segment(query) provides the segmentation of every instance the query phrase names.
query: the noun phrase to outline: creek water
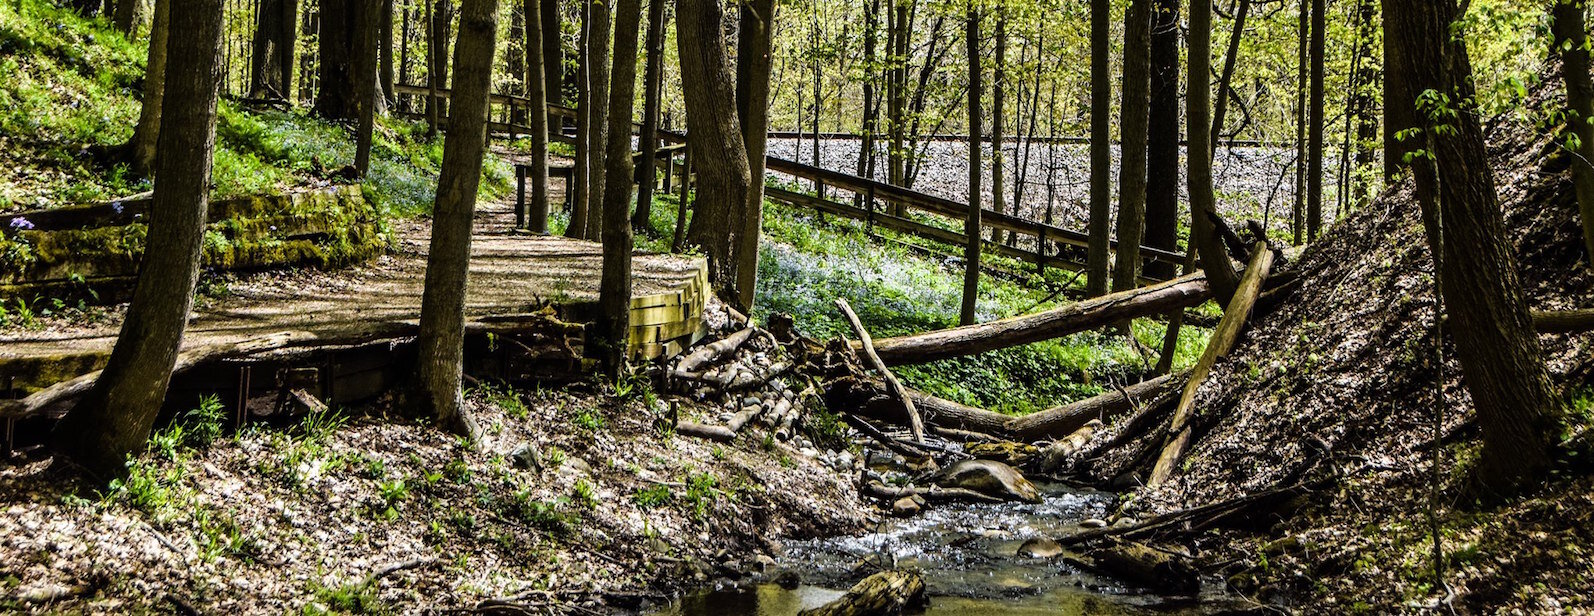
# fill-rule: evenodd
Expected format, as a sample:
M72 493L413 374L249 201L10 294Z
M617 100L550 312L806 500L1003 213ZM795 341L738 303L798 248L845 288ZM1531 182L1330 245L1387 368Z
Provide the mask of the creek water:
M1246 606L1223 592L1221 582L1207 580L1199 597L1167 598L1071 566L1063 559L1031 559L1016 555L1026 539L1059 537L1078 532L1083 520L1104 517L1113 500L1112 494L1043 485L1043 502L1036 504L960 504L937 506L914 518L883 520L874 531L860 535L787 543L785 555L777 561L781 569L795 574L800 584L783 586L766 582L697 591L660 611L655 616L790 616L840 597L850 585L876 569L871 565L883 562L922 570L930 599L925 615L1127 614L1214 614Z

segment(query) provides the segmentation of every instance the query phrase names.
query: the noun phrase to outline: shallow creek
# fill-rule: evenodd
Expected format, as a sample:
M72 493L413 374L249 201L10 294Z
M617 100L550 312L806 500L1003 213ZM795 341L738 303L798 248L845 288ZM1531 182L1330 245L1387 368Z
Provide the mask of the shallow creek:
M1053 538L1078 532L1082 520L1104 517L1114 498L1109 494L1052 486L1041 486L1045 499L1039 504L942 505L911 519L884 519L874 533L790 543L778 566L797 575L802 583L790 588L767 582L699 591L658 612L658 616L792 616L802 609L816 607L841 596L852 583L874 569L863 563L891 562L923 570L930 600L926 615L1122 614L1212 614L1245 606L1222 592L1221 581L1205 580L1200 598L1166 598L1072 567L1061 558L1046 560L1016 556L1021 545L1030 538Z

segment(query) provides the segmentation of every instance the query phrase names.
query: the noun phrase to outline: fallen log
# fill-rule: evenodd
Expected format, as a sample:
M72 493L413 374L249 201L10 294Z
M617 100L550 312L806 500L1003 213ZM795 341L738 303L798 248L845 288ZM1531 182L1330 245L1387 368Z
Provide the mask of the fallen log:
M817 608L802 610L798 616L893 616L926 603L924 581L921 573L916 571L894 570L874 574L857 583L842 597Z
M1194 404L1196 393L1218 358L1226 356L1234 347L1256 301L1271 267L1274 255L1265 242L1256 242L1250 261L1217 329L1213 333L1202 356L1191 371L1170 425L1171 436L1162 451L1147 482L1148 487L1154 487L1166 481L1188 447L1191 436L1190 420L1194 414Z
M911 396L877 353L870 335L848 303L845 298L836 298L835 303L844 314L857 337L866 357L874 369L879 372L891 392L901 403L907 416L912 437L916 443L924 443L924 428L922 419Z
M1008 501L966 488L951 488L932 485L922 488L906 486L887 486L877 481L872 481L863 487L863 495L887 502L891 502L907 497L917 496L931 502L945 502L968 501L987 503L1003 503Z
M1070 434L1096 418L1109 424L1113 418L1129 412L1147 401L1157 398L1166 392L1176 390L1184 383L1187 373L1162 376L1090 398L1028 415L1011 419L1008 424L1009 431L1021 439L1029 441L1056 438Z
M697 378L704 367L710 365L722 356L735 351L751 337L757 329L753 327L747 327L723 338L694 350L680 360L674 371L675 376L682 378Z
M845 377L826 383L825 397L827 406L838 413L852 413L901 425L907 425L908 419L901 404L887 394L885 384L877 380ZM909 389L908 393L916 406L930 422L942 427L998 436L1005 435L1010 416L961 404Z
M1070 562L1124 581L1136 586L1153 589L1161 592L1182 595L1192 595L1200 589L1199 574L1188 558L1135 542L1118 542L1113 544L1094 549L1084 558L1069 558Z
M1203 274L1196 273L1158 284L1113 294L1037 313L966 326L880 340L874 344L880 358L892 365L912 365L975 354L1064 336L1131 319L1164 313L1170 310L1198 305L1211 297L1211 290Z
M1532 311L1532 316L1535 328L1539 333L1544 334L1576 333L1594 331L1594 309L1580 309L1563 311Z
M682 421L675 424L675 430L677 434L719 442L731 442L735 440L737 432L726 427Z
M1093 419L1066 437L1051 444L1041 454L1040 468L1043 473L1053 473L1059 469L1072 457L1082 449L1102 426L1102 421Z

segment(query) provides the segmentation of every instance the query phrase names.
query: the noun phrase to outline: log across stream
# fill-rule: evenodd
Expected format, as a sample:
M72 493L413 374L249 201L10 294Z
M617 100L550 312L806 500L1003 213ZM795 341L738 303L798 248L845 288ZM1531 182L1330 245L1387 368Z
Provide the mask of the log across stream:
M1079 532L1084 521L1105 516L1115 497L1110 494L1045 484L1042 503L946 504L909 519L884 519L874 533L789 543L767 581L742 586L705 590L691 594L655 614L659 616L795 616L800 610L818 607L841 596L855 581L876 570L874 563L895 561L899 567L922 569L930 603L924 614L994 615L1063 614L1212 614L1248 606L1240 598L1225 594L1220 580L1205 580L1199 597L1167 597L1082 570L1068 563L1066 557L1046 559L1019 556L1020 548L1030 539L1065 536ZM785 587L772 580L787 581Z

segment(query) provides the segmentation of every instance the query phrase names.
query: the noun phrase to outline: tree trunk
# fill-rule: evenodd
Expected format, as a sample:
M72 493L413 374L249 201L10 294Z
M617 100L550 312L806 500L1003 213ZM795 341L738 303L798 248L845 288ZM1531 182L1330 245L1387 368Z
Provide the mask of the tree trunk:
M633 235L630 218L633 186L629 180L634 174L631 152L631 127L633 114L636 60L641 11L640 0L619 0L615 15L612 80L610 87L607 168L605 173L610 179L606 186L602 207L605 211L602 217L603 268L600 286L599 315L597 326L600 358L610 376L618 376L624 365L629 340L632 279L632 257Z
M1239 0L1234 19L1234 23L1218 85L1218 95L1214 108L1212 135L1212 149L1215 155L1218 140L1224 139L1228 102L1231 97L1231 85L1238 58L1240 43L1243 37L1251 0Z
M1554 49L1560 52L1562 63L1562 72L1566 90L1568 131L1578 139L1572 165L1575 190L1580 209L1589 266L1594 268L1594 82L1590 76L1590 55L1584 22L1585 0L1552 0L1552 32L1555 40Z
M1295 191L1291 222L1292 226L1292 243L1297 246L1301 245L1305 239L1306 191L1307 127L1309 120L1307 103L1309 84L1308 70L1310 59L1309 43L1311 28L1309 20L1309 0L1300 0L1297 32L1298 36L1296 107L1296 132Z
M1110 167L1112 163L1110 66L1111 4L1110 0L1090 0L1091 21L1090 154L1090 193L1086 282L1086 294L1090 297L1105 295L1109 287L1111 216L1111 204Z
M1323 170L1325 115L1325 74L1326 52L1325 46L1326 16L1326 0L1313 0L1312 31L1310 41L1310 98L1311 116L1309 129L1306 218L1306 229L1308 241L1315 241L1320 231L1322 219Z
M529 156L531 169L527 181L531 183L530 213L523 218L532 222L532 231L541 234L547 232L546 223L549 211L548 182L549 119L544 71L542 20L538 17L541 4L557 0L523 0L523 13L527 16L525 36L525 80L530 107L527 111L527 120L529 124L531 149Z
M497 0L464 0L460 15L459 47L454 59L455 84L437 192L420 319L415 399L409 403L422 413L433 416L447 430L474 439L479 429L464 410L461 389L462 380L465 295L471 245L473 215L479 187L486 135L499 6Z
M772 35L775 13L775 0L750 0L741 6L738 46L736 91L737 113L748 160L750 183L740 217L741 223L733 252L736 268L737 308L750 315L755 299L762 218L770 90Z
M642 153L638 175L639 184L636 209L632 219L632 225L651 237L659 234L651 224L651 212L652 200L657 182L656 173L658 142L658 132L661 110L665 15L664 8L665 0L651 0L648 9L647 57L644 80L644 115L639 138Z
M289 100L298 23L297 15L298 0L261 0L257 29L254 35L249 96L253 98Z
M141 176L150 177L156 169L158 144L162 118L170 26L171 0L156 0L154 15L149 43L143 98L139 119L132 137L126 147L128 161L133 172Z
M162 155L156 163L159 181L155 186L146 250L134 296L109 362L87 397L72 408L55 429L52 437L57 450L99 476L124 475L127 456L143 449L161 407L182 342L200 269L214 143L223 16L222 0L194 0L169 13L169 29L180 34L168 40L171 52L168 109L159 139Z
M359 17L362 0L323 0L319 6L320 31L318 37L318 58L319 66L318 89L314 110L320 116L332 121L359 120L360 102L366 90L356 63L363 56L361 48L364 42L370 40L364 31L364 20ZM439 0L446 4L449 0Z
M449 99L438 96L436 91L450 87L448 81L450 61L449 51L455 10L453 0L435 0L432 5L429 23L429 59L428 84L431 90L428 105L429 131L435 133L441 121L448 117Z
M354 6L350 7L354 13L355 26L354 31L361 36L355 47L357 55L353 62L352 71L356 81L359 107L354 166L359 178L365 178L370 168L370 157L377 106L380 93L379 83L380 59L378 48L381 39L378 21L382 17L384 4L383 0L353 0Z
M889 24L890 36L888 56L888 122L889 128L888 171L888 183L900 186L905 185L905 105L906 71L904 64L908 57L909 15L909 0L889 0L893 5ZM893 210L897 215L901 214L900 207Z
M565 101L564 84L564 48L562 42L562 21L563 15L560 9L560 0L543 0L540 5L541 27L543 34L542 44L543 72L546 85L545 90L548 104L561 104Z
M861 111L861 144L856 166L855 175L875 180L875 163L876 133L878 129L878 106L876 86L878 71L874 70L878 63L878 43L879 15L881 8L881 0L872 0L864 5L865 14L864 41L865 67L862 87L863 91L863 107ZM858 207L872 207L872 205L866 206L860 202L854 203ZM866 196L859 195L860 200Z
M966 238L964 281L959 321L961 325L973 325L977 320L976 312L979 287L979 267L982 244L981 213L983 209L982 174L982 122L981 99L983 95L980 55L980 17L976 4L969 3L966 18L966 42L968 61L968 98L969 186L968 193L969 204L964 233Z
M678 41L689 134L694 136L690 142L697 178L694 212L688 232L689 243L699 246L708 257L712 282L719 297L736 297L736 265L731 253L734 238L744 226L736 214L742 211L752 184L746 149L735 110L735 77L722 27L723 7L719 0L680 0L678 12Z
M1143 317L1197 305L1213 297L1203 275L1196 274L1153 285L1083 301L1046 311L974 325L879 340L875 343L878 352L888 365L896 366L922 363L975 354L1064 336L1128 319Z
M1450 97L1444 107L1407 109L1421 121L1433 157L1417 167L1416 182L1419 199L1430 212L1425 218L1430 247L1438 258L1442 298L1451 310L1449 323L1463 335L1452 336L1462 368L1462 375L1475 407L1484 443L1475 473L1483 489L1506 495L1544 478L1551 464L1550 445L1556 414L1539 344L1519 279L1510 241L1506 235L1477 110L1464 102L1473 99L1470 61L1463 41L1451 28L1460 15L1453 0L1415 0L1387 4L1385 16L1386 40L1392 40L1402 62L1400 80L1414 92L1437 92Z
M1004 171L1005 158L1003 133L1005 105L1006 80L1007 23L1005 5L997 5L997 14L994 73L992 83L992 126L991 130L993 209L999 214L1005 214L1007 210L1007 198ZM1003 243L1002 230L993 228L991 240L995 245ZM1015 201L1013 213L1017 214L1019 205Z
M1150 56L1151 0L1132 0L1126 14L1122 105L1119 192L1120 205L1117 222L1117 250L1112 288L1117 292L1138 287L1140 271L1140 247L1144 233L1147 184L1148 153L1147 149L1150 96Z
M394 0L384 0L379 8L378 19L380 54L380 67L381 109L386 109L390 102L394 100L395 68L393 53L394 38L393 33Z
M1212 170L1211 99L1210 83L1211 65L1211 26L1212 0L1192 0L1190 7L1186 128L1188 132L1186 155L1188 167L1187 176L1192 214L1191 233L1193 247L1199 251L1201 263L1216 299L1226 306L1238 285L1239 279L1210 217L1216 215Z
M611 5L594 1L591 8L592 28L589 33L589 97L590 163L588 179L588 214L584 239L601 240L603 233L603 218L605 213L602 202L606 194L606 186L611 180L607 175L608 165L609 104L612 18ZM612 179L619 182L629 182L629 176ZM629 117L626 132L629 137Z
M590 77L591 12L593 2L580 2L580 32L578 46L578 62L576 80L576 136L574 169L570 181L574 187L569 192L571 196L571 213L565 236L585 240L592 198L588 192L594 144L600 148L604 145L593 141L590 110L592 96Z
M1180 128L1180 0L1155 0L1150 52L1151 60L1149 119L1147 142L1147 178L1159 178L1157 182L1148 182L1146 190L1146 213L1144 246L1177 252L1179 218L1179 187L1175 180L1179 173L1181 133ZM1146 275L1166 279L1178 274L1175 264L1154 261L1145 265Z
M1404 159L1405 155L1414 149L1413 145L1402 143L1398 136L1401 132L1417 126L1413 111L1414 94L1401 81L1406 70L1400 48L1386 35L1383 39L1384 78L1383 85L1384 117L1384 173L1386 181L1392 182L1407 165ZM1390 4L1401 0L1382 0L1381 6L1386 32L1388 28ZM1305 0L1301 0L1303 25L1305 18ZM1303 46L1302 61L1304 66L1306 56ZM1305 80L1303 71L1303 86Z
M140 0L115 0L115 9L113 14L112 24L115 30L122 33L131 39L135 36L138 22L138 11L141 4Z

